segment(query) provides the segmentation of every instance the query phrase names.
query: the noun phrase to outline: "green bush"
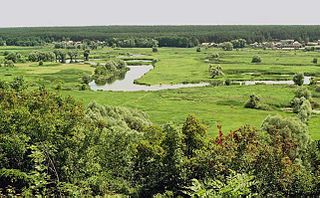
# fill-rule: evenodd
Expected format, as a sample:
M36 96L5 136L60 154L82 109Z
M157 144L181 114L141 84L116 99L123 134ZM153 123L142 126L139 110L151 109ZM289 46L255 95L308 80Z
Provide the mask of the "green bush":
M156 47L152 47L152 52L154 53L158 52L158 48Z
M254 94L251 94L249 100L245 103L244 107L247 108L255 109L268 110L270 109L268 105L262 103L260 97Z
M300 86L304 84L304 74L302 73L299 73L295 74L293 78L294 84Z
M255 63L261 63L262 61L261 57L257 56L253 56L252 61L250 62Z
M317 58L313 58L312 63L317 64L318 63L318 59Z
M308 89L309 88L303 87L299 87L295 92L295 96L296 98L300 98L303 97L307 99L311 99L312 98L312 94L311 93Z
M229 86L230 84L231 86L231 82L232 83L230 79L226 79L225 81L225 85Z

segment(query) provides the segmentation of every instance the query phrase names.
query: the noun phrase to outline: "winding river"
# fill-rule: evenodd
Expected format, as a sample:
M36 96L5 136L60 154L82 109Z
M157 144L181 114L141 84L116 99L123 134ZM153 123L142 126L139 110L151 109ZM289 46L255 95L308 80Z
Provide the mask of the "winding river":
M201 87L211 85L208 83L187 84L183 84L161 85L151 85L151 86L135 84L134 82L135 80L140 78L145 74L154 68L150 65L144 65L142 66L127 66L130 70L126 73L125 78L121 80L117 80L114 82L110 84L101 85L97 85L93 80L89 85L92 90L116 91L155 91L169 89L175 89L189 87Z
M89 83L90 88L95 91L99 90L108 91L126 91L130 92L135 91L154 91L170 89L176 89L190 87L202 87L211 85L205 82L201 83L191 84L178 84L150 85L152 86L135 84L134 81L140 78L149 71L153 69L153 66L149 65L143 65L139 66L128 66L130 70L125 74L125 78L121 80L117 80L110 84L106 83L105 85L98 85L93 81ZM261 83L261 84L276 85L286 84L290 85L295 83L291 80L283 80L277 81L273 80L257 81L251 80L253 81L234 81L235 83L239 83L242 85L255 85ZM309 84L312 77L306 76L304 80L304 84Z

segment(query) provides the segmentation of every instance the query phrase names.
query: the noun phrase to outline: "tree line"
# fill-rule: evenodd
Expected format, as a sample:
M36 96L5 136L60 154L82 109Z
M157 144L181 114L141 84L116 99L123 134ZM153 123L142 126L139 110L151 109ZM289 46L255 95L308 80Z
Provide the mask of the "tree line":
M34 46L49 43L67 40L80 41L86 40L95 41L105 41L109 43L115 39L122 40L122 45L132 45L132 39L136 40L143 39L153 39L158 41L160 47L193 47L198 43L211 42L220 43L241 38L246 40L249 43L286 39L294 39L300 41L310 41L320 39L320 26L316 25L270 25L266 26L258 25L218 25L214 26L108 26L86 27L41 27L9 28L0 28L0 45Z

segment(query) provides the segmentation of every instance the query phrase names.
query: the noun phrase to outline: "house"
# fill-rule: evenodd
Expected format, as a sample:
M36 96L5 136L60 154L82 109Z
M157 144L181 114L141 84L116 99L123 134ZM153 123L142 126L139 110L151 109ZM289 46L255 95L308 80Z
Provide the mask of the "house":
M292 44L293 46L293 48L297 49L302 48L302 44L297 41L296 41Z
M318 42L309 42L308 41L307 46L315 46L319 45Z
M274 45L278 48L285 49L298 49L302 48L302 44L297 41L296 41L292 39L287 39L289 40L282 40Z

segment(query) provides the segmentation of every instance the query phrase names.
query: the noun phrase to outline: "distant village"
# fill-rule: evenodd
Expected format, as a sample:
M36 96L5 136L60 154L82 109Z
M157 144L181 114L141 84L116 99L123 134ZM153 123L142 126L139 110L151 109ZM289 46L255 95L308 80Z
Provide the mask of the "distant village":
M274 41L268 42L262 42L260 43L256 42L248 45L253 48L272 49L293 50L297 50L316 51L320 51L320 40L319 40L316 42L306 42L301 43L295 40L291 39L287 39L287 40ZM219 44L213 43L202 43L202 46L207 47L219 47Z

